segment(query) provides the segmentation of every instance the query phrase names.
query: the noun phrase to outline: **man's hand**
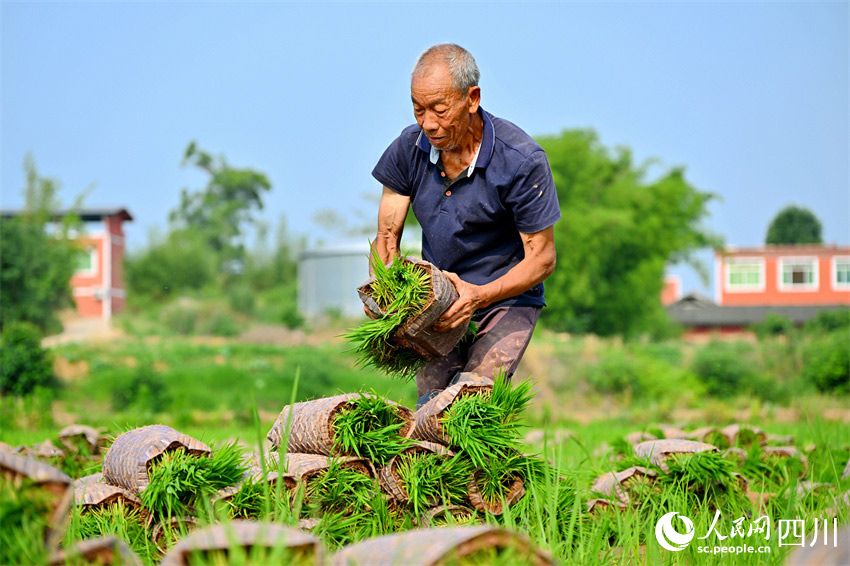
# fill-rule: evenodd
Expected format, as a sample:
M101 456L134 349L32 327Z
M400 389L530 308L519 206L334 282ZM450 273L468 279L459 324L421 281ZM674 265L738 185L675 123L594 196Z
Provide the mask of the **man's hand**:
M481 286L465 282L453 273L445 271L443 272L455 286L459 296L456 300L433 326L433 329L439 332L444 332L460 326L467 326L476 310L485 306L485 297Z

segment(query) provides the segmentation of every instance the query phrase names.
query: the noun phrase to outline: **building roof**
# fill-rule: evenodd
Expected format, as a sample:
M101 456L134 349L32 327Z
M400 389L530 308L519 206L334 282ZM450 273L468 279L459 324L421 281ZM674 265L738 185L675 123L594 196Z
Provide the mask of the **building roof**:
M122 207L104 207L102 208L91 208L69 209L57 210L50 213L52 218L61 218L70 214L74 214L80 217L81 221L94 221L101 220L106 217L112 217L117 216L125 221L132 221L133 219L127 209ZM14 210L4 209L0 211L0 217L5 218L13 218L29 212L25 210Z
M832 243L830 244L808 244L786 245L770 245L747 247L742 247L730 245L723 249L716 250L716 255L784 255L791 254L795 255L806 254L810 255L815 254L846 253L850 253L850 246Z
M820 311L847 308L846 305L813 305L799 306L795 305L773 306L720 306L707 297L698 293L690 293L667 307L668 314L677 322L685 326L694 327L746 326L763 321L768 313L774 313L790 319L794 324L801 324L815 317Z

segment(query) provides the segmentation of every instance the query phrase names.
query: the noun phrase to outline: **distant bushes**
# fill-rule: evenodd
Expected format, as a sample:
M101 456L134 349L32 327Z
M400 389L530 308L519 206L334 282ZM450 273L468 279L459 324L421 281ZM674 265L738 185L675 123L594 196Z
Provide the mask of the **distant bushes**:
M11 322L4 327L0 338L0 391L5 395L23 396L29 394L38 387L48 387L55 386L56 382L53 374L51 355L41 345L41 332L34 324L26 322Z
M689 392L695 397L701 394L702 388L692 373L677 363L682 354L676 349L669 347L654 347L649 349L639 346L626 349L607 349L596 363L588 366L586 370L588 382L597 392L611 394L628 394L635 398L656 399L680 397L683 392Z
M846 393L850 392L850 329L845 327L825 334L813 337L803 348L803 377L820 390L826 392Z
M758 353L753 345L743 342L725 342L715 341L705 345L696 352L691 368L704 386L708 394L718 397L731 397L743 394L750 394L767 399L773 399L779 394L779 388L775 379L771 379L762 372Z
M190 335L199 334L229 337L239 335L240 328L233 316L223 307L187 298L182 298L162 310L160 319L168 330L179 335Z

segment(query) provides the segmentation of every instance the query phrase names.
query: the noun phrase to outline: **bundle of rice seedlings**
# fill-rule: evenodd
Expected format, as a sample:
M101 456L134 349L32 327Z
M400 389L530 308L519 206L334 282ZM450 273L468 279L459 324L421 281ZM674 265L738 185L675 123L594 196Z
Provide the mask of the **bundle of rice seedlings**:
M280 564L302 565L323 563L321 545L315 536L300 530L273 523L238 520L198 529L176 543L162 559L161 566L215 565Z
M180 449L166 451L150 464L148 472L149 485L139 494L144 507L156 517L170 517L184 515L221 489L236 484L247 470L247 466L242 459L242 450L234 443L222 446L209 457L200 457Z
M382 499L378 482L373 478L336 460L332 460L327 468L310 477L306 482L305 491L305 497L311 515L318 515L334 511L357 512L373 508L376 504L376 499Z
M430 294L430 273L421 265L406 261L397 255L389 267L383 264L374 246L370 262L374 278L369 287L371 297L385 315L379 318L367 321L342 336L354 345L357 366L373 366L396 378L405 379L412 379L424 364L424 360L412 350L400 346L392 340L393 333L408 319L419 314L426 305Z
M113 504L102 507L91 508L81 512L75 519L73 528L66 533L66 542L79 539L93 539L108 535L113 535L125 541L133 551L150 563L154 562L153 557L156 552L155 548L148 538L144 523L145 521L141 510L136 507L126 505L122 500Z
M410 445L411 441L400 436L401 429L410 422L402 413L399 405L390 403L378 395L363 395L350 401L335 415L333 423L334 434L333 439L333 452L337 454L355 454L360 457L365 457L377 464L382 465Z
M419 523L424 527L436 527L469 526L483 523L483 517L479 515L476 511L467 507L458 505L441 505L426 511L419 519Z
M459 455L449 458L432 452L412 452L400 455L396 469L402 487L407 495L409 504L418 518L425 510L438 504L447 505L459 505L466 500L468 484L475 469L470 460Z
M733 505L741 505L745 499L736 475L736 469L734 464L726 459L718 452L705 452L686 454L673 454L666 461L668 472L658 478L662 484L681 486L693 497L702 502L709 502L718 508Z
M544 464L540 459L524 455L518 452L512 452L503 457L489 459L484 466L479 467L474 473L469 485L469 500L476 509L496 515L501 514L507 506L512 505L524 496L526 483L541 483L540 479L544 473Z
M502 371L497 376L491 390L472 395L466 395L456 399L444 412L441 421L442 427L452 446L460 448L472 461L477 467L485 467L489 460L504 459L521 448L519 429L523 424L519 418L533 397L531 381L524 381L512 386Z
M17 485L0 475L0 547L0 564L46 564L47 552L45 545L45 536L49 526L48 518L52 509L52 498L50 494L41 489L34 483L26 480Z

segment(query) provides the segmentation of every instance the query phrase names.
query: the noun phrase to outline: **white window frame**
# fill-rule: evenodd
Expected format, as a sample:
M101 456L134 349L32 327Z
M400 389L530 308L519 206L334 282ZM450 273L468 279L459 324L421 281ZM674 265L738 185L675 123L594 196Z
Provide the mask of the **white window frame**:
M850 256L833 256L831 259L831 281L832 289L837 291L846 290L850 290L850 281L843 283L837 282L838 268L838 262L845 262L850 266Z
M765 259L762 257L739 257L725 258L723 262L724 274L723 280L725 292L732 293L747 293L764 291L766 287ZM759 272L759 282L757 285L745 284L731 284L731 273L730 266L735 264L757 264Z
M97 274L97 270L98 250L96 246L92 246L92 247L84 252L88 253L91 261L91 269L85 270L76 270L74 274L83 277L93 277Z
M819 258L815 256L786 256L784 257L779 257L777 263L777 287L780 292L817 292L819 289ZM783 279L784 271L786 264L800 263L809 262L813 264L813 279L812 283L802 284L786 284Z

